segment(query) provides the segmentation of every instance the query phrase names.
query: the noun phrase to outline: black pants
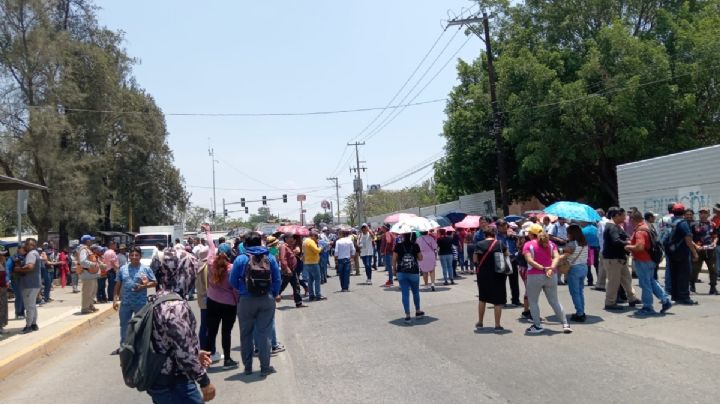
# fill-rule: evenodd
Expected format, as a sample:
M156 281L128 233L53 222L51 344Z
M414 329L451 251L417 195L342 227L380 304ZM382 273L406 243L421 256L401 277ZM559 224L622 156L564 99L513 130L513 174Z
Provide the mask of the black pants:
M224 355L226 359L230 358L231 348L231 333L236 320L237 306L219 303L207 297L207 313L208 345L210 345L210 341L215 341L217 336L218 330L222 321L221 341ZM202 350L210 351L210 346L204 346Z
M681 301L690 299L690 294L689 285L691 273L691 261L689 255L680 253L670 255L671 269L670 273L671 279L671 294L672 300Z
M521 305L520 297L519 280L519 275L517 261L515 258L511 258L512 269L512 273L508 276L508 280L510 285L511 293L511 302L514 304Z
M297 274L294 272L290 274L282 273L282 281L280 290L280 294L282 294L286 288L288 284L292 286L291 287L293 292L293 298L296 306L300 306L302 303L302 295L301 295L299 282Z

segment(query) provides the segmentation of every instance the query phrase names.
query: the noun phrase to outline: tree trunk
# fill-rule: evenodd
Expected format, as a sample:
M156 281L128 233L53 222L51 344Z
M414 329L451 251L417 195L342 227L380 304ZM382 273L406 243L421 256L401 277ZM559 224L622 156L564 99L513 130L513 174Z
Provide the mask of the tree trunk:
M104 207L103 229L107 231L111 231L112 229L111 216L111 203L106 203Z

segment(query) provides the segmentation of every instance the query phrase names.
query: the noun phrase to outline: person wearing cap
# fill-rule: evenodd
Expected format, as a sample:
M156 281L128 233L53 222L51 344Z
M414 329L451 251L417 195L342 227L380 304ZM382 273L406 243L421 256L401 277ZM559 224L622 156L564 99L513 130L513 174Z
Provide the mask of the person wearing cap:
M6 259L8 255L8 251L4 246L0 245L0 334L4 334L4 329L7 325L9 320L8 315L8 289L6 269Z
M607 278L605 305L605 310L612 310L616 311L625 310L618 304L618 293L621 286L627 295L630 308L642 303L636 296L635 291L632 286L632 275L628 265L628 253L624 247L629 244L629 237L624 229L624 225L626 218L626 213L624 209L616 207L611 207L608 211L608 216L610 220L605 226L603 237L604 242L603 255L603 267L606 272Z
M309 237L304 240L302 246L303 256L303 267L308 276L309 288L310 296L309 301L326 300L326 297L321 294L321 281L320 264L319 266L321 248L317 245L318 235L317 230L312 230Z
M710 210L704 207L699 210L699 220L692 223L691 228L693 235L693 241L698 251L699 260L693 262L693 267L692 276L690 282L690 289L692 293L696 292L695 283L698 282L703 263L705 264L708 270L710 282L710 286L709 295L719 295L716 287L717 283L717 274L715 250L717 246L717 239L716 230L709 218Z
M89 314L98 311L94 304L94 300L97 294L99 274L101 267L98 257L91 249L95 238L89 235L83 235L80 240L81 244L78 249L78 264L82 270L80 277L82 283L81 294L82 292L81 303L81 314Z
M558 299L557 292L557 267L560 257L557 246L552 242L540 224L532 224L527 230L529 241L523 244L523 255L528 265L527 278L527 293L533 324L525 331L530 334L538 334L545 331L541 324L539 304L540 293L544 292L549 304L553 309L556 316L563 326L563 332L569 334L572 330L568 323L564 310Z
M666 256L670 264L671 289L670 291L672 298L676 303L684 305L694 305L698 303L690 298L690 281L692 269L691 262L699 259L698 253L695 245L693 242L693 235L690 225L684 217L687 209L682 203L676 203L673 207L672 212L673 216L668 237L665 244Z

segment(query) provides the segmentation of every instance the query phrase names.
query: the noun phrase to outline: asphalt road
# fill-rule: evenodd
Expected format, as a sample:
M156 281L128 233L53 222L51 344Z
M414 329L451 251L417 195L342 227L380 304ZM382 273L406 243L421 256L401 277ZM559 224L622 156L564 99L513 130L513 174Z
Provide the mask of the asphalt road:
M422 303L428 317L409 326L403 323L399 291L379 288L381 273L377 273L374 286L359 285L361 277L351 277L351 293L339 293L338 277L332 277L323 289L329 300L311 304L307 309L294 309L291 299L284 300L277 313L278 337L289 349L271 360L279 372L261 380L258 375L243 376L240 369L226 372L212 367L210 376L217 389L216 403L260 402L309 403L477 403L481 402L664 403L716 403L717 365L720 361L720 314L720 296L695 295L702 304L694 307L675 307L664 317L636 318L631 311L611 314L602 310L604 293L586 289L588 323L575 325L573 335L563 335L544 300L540 309L551 332L535 336L523 335L528 323L519 319L521 309L507 309L502 313L506 333L476 332L476 286L473 278L461 279L455 287L439 287L437 292L422 292ZM116 347L118 330L116 318L89 331L83 338L66 341L64 349L33 364L0 383L0 403L134 403L151 401L148 396L123 386L117 357L107 355ZM566 287L560 287L560 299L567 312L572 312L572 304ZM699 292L707 293L707 283L698 285ZM485 324L492 324L491 310L487 312ZM235 330L232 341L237 347L239 331Z

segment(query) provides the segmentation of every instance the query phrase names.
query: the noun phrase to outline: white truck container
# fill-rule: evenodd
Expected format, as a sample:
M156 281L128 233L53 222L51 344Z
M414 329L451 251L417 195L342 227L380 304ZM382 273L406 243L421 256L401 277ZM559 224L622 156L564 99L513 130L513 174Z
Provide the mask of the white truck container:
M183 240L184 226L180 224L174 224L176 225L153 226L140 226L140 231L135 237L135 246L155 246L159 243L163 244L167 247L173 246L176 239Z
M700 207L707 207L711 208L720 201L720 145L716 145L688 151L625 164L617 166L617 176L620 206L626 209L636 207L643 212L651 211L662 216L667 214L667 204L675 202L680 202L697 213Z

